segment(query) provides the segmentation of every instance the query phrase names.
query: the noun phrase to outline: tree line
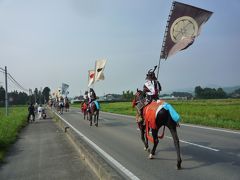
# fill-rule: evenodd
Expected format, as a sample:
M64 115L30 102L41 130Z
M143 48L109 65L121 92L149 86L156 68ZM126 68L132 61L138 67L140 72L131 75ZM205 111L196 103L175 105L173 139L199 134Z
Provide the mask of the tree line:
M191 98L200 99L216 99L233 98L240 98L240 89L236 89L236 90L229 94L228 94L221 88L216 88L218 89L212 88L208 88L210 87L203 88L200 86L196 86L194 90L194 94L187 92L174 92L170 94L165 94L161 95L161 97L168 96L180 97L184 97L188 99L193 99ZM123 91L122 97L126 100L130 100L134 98L134 94L133 91L127 90L129 91Z
M233 98L240 98L240 89L238 89L233 92L229 94L228 94L221 88L216 89L214 88L208 88L210 87L203 88L200 86L196 86L194 92L194 96L190 93L186 92L174 92L169 96L182 97L186 97L189 99L193 98L200 99L214 99ZM30 95L24 92L20 92L16 91L10 92L8 94L9 105L24 105L30 103L35 103L42 104L48 102L50 93L50 89L49 87L45 87L42 91L35 88L32 94ZM124 100L131 101L134 97L134 92L129 90L125 91L123 91L121 96L122 98L118 97L118 99L122 99ZM4 106L5 104L5 90L1 85L0 90L0 106Z
M228 94L221 88L216 88L218 89L212 88L207 88L209 87L203 88L201 86L197 86L196 88L195 86L195 98L202 99L216 99L233 98L240 98L240 89L237 89L233 92L229 94Z
M25 105L31 103L35 103L42 104L48 101L49 99L50 92L50 88L48 87L46 87L42 90L44 91L41 91L36 88L35 88L33 93L30 95L24 92L19 92L15 90L11 92L8 92L8 101L9 105ZM2 87L0 87L0 106L4 106L5 104L5 89Z

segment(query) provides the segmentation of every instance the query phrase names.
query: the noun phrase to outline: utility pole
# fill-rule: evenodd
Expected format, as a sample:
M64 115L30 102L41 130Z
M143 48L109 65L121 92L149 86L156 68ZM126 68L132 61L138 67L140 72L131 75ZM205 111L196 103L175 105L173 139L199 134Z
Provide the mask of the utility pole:
M5 66L5 102L6 116L8 115L8 89L7 76L7 66Z

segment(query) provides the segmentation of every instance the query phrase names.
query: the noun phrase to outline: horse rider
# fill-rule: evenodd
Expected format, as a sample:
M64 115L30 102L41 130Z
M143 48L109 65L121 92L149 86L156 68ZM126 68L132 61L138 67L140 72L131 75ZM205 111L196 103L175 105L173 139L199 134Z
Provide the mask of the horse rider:
M145 93L145 98L142 102L138 103L137 108L139 116L139 121L142 121L143 119L143 108L147 105L151 103L152 101L156 101L160 98L158 97L159 95L161 90L161 86L155 75L155 71L157 67L156 65L154 68L155 69L150 69L146 75L145 84L144 82L143 91L144 95Z
M91 87L88 93L88 100L89 98L88 105L88 109L92 108L91 107L91 103L95 100L96 100L96 93L95 92Z
M153 70L151 68L146 75L146 79L145 83L143 87L143 91L146 95L146 100L148 105L152 100L158 101L157 100L160 98L158 97L161 90L161 86L155 75L154 71L156 70L157 66L155 66Z
M88 95L88 91L85 91L83 98L85 103L88 104L89 100Z

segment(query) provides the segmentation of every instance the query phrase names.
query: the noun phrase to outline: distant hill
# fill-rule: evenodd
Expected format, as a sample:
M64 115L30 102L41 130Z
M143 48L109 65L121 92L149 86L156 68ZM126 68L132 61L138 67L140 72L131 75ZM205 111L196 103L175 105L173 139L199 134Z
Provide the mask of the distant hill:
M240 86L233 86L231 87L223 87L223 90L228 94L232 93L233 92L238 89L240 89Z

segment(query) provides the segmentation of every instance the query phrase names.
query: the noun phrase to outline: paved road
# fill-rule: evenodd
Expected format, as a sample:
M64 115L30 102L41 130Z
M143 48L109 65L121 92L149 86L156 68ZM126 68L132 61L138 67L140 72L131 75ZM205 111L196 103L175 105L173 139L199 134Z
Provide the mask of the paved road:
M50 118L45 120L38 120L34 123L32 123L25 127L21 133L19 138L16 143L12 146L8 154L4 164L0 165L0 180L14 180L12 179L21 180L50 180L54 179L61 180L68 180L83 179L90 180L97 179L96 175L95 175L80 157L76 149L73 148L72 144L70 144L66 136L63 131L58 128L54 122Z
M106 153L117 161L121 165L130 172L134 174L134 178L153 180L166 179L170 180L175 179L191 180L194 179L209 179L213 180L226 179L240 180L240 132L238 131L234 133L229 132L182 125L178 130L179 136L181 140L181 153L183 162L182 165L183 169L179 171L175 169L176 163L176 155L174 146L168 130L166 130L166 134L164 139L160 141L157 150L156 158L152 160L147 159L148 155L143 149L143 145L139 138L140 133L137 129L135 121L133 117L110 114L101 112L100 117L99 127L94 126L90 127L88 121L84 120L82 115L78 109L71 109L71 111L62 115L63 118L88 138Z

